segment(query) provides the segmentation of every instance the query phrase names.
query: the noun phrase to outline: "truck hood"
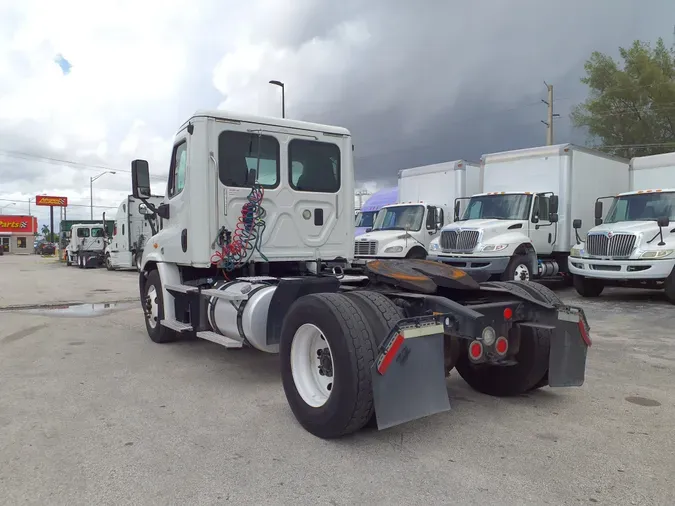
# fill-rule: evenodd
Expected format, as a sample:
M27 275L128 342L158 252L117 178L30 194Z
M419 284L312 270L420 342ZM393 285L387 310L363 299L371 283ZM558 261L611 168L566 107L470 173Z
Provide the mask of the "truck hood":
M405 230L382 230L380 231L372 231L361 235L356 237L354 241L369 241L388 242L392 241L401 236L405 234Z
M604 224L594 227L588 233L612 232L615 233L630 233L639 234L641 233L654 234L658 233L659 229L656 221L635 221L633 222L623 222ZM675 225L671 223L670 227L665 227L663 230L665 236Z
M464 230L469 229L482 231L482 237L481 242L484 243L498 236L511 233L522 233L527 234L527 224L520 220L477 219L458 222L444 228L443 230ZM518 225L523 225L520 227L516 227L510 230L509 228Z

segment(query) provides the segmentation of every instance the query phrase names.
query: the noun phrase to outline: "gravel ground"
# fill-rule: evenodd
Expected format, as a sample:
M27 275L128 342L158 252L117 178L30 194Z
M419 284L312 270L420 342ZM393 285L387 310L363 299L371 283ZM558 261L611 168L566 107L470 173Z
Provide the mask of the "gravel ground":
M512 399L494 399L472 391L454 372L447 384L453 410L384 431L365 431L339 441L323 441L308 434L296 422L285 401L276 357L246 349L229 350L202 340L157 346L147 338L138 301L137 274L68 268L51 259L0 256L0 307L86 302L79 308L0 311L0 504L70 505L117 504L288 504L295 505L414 504L553 505L575 504L673 504L675 463L675 352L672 330L675 325L675 310L660 293L614 289L593 301L580 300L571 289L557 290L561 298L586 308L594 341L588 357L587 381L582 388L544 390Z

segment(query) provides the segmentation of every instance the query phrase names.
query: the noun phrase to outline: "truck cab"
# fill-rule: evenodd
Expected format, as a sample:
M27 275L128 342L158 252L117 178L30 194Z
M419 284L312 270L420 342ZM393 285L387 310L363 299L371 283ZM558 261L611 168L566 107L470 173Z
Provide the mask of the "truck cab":
M474 273L478 271L491 275L498 275L508 279L528 280L542 269L555 270L554 265L545 263L552 254L557 235L558 209L558 196L552 193L514 192L488 192L472 196L463 215L455 217L455 222L443 228L439 236L431 242L429 259L441 261Z
M450 214L447 207L423 202L411 203L413 202L395 204L382 207L378 213L371 231L356 237L354 249L355 258L367 260L381 258L413 258L422 259L426 258L430 242L437 236L440 230L447 222L447 218Z
M395 187L381 190L370 196L368 200L364 203L356 214L355 231L355 237L371 231L378 213L385 205L396 204L398 197L398 189Z
M81 268L96 267L102 264L105 245L105 229L102 223L95 224L76 224L71 227L70 232L70 238L65 252L67 266L76 265Z
M574 277L574 285L578 293L585 297L598 297L606 285L612 284L655 289L663 289L671 302L675 303L675 188L641 190L621 193L612 198L607 214L603 221L603 198L598 199L595 208L596 226L590 230L585 238L578 237L577 244L570 249L569 268ZM575 220L575 229L581 226L581 220Z

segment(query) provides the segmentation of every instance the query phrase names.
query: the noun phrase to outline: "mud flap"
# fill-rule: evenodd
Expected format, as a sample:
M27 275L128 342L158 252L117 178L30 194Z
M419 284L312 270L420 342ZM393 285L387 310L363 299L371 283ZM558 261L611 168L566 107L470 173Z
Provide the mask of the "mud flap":
M89 255L85 254L84 257L85 268L95 268L99 266L100 262L99 257L96 255Z
M549 386L554 387L563 387L582 386L585 380L585 375L587 351L591 343L589 332L590 328L582 309L570 306L566 306L557 310L557 323L555 333L550 343L549 368Z
M379 430L445 411L451 410L446 385L443 346L444 342L443 325L433 318L416 318L414 323L410 323L410 319L399 322L382 344L379 354L371 369L376 421Z

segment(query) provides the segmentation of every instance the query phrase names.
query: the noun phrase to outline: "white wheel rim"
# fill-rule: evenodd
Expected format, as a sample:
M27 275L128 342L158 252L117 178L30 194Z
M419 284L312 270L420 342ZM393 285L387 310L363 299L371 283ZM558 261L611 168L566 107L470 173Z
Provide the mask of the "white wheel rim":
M520 264L515 268L514 273L514 280L528 280L530 279L530 275L529 270L527 266L523 264Z
M154 329L156 327L158 318L158 311L157 292L155 286L151 285L148 289L146 297L147 297L146 301L149 301L150 309L150 314L148 318L149 325Z
M294 383L299 394L307 405L316 408L321 407L328 401L333 387L335 375L333 368L332 355L328 342L319 328L312 324L303 324L296 330L291 346L291 370Z

